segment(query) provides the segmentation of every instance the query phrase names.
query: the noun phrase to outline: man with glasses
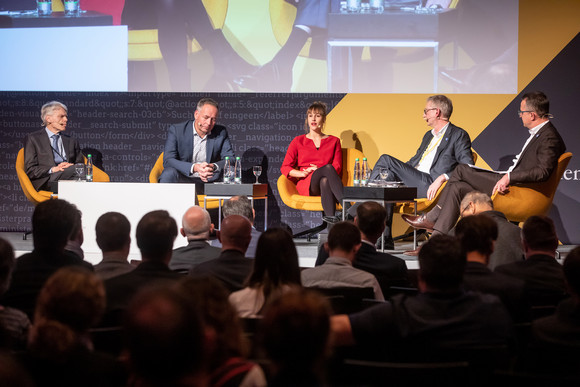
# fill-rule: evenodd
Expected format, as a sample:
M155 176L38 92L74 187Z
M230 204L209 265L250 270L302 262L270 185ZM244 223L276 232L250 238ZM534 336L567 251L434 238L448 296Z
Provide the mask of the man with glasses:
M170 126L164 150L164 169L159 179L159 183L195 183L199 186L205 183L217 181L222 173L226 156L234 158L234 152L225 126L215 125L219 110L218 102L210 98L203 98L198 102L194 117L194 121L190 120Z
M434 198L441 185L448 180L451 173L458 164L474 164L471 148L471 142L468 132L452 124L449 120L453 110L452 100L443 95L433 95L428 98L423 113L423 118L432 129L426 132L416 153L409 161L403 162L387 154L382 155L377 162L370 177L371 181L378 178L381 169L389 169L387 181L401 181L408 186L417 187L417 193L418 197ZM392 249L393 245L391 230L393 205L391 204L387 206L388 213L385 234L385 248ZM356 212L356 205L348 212L354 216Z
M523 94L518 113L525 127L529 130L530 135L519 154L515 158L511 167L506 171L497 172L471 168L469 165L461 165L456 168L447 185L442 192L438 203L433 210L423 216L409 216L403 215L403 219L413 227L419 229L434 229L434 234L441 233L448 233L455 224L460 214L460 204L463 197L469 192L476 190L492 196L496 191L501 194L508 193L510 185L520 183L541 182L548 179L556 167L560 156L565 150L565 144L556 129L550 121L549 100L544 93L536 91Z

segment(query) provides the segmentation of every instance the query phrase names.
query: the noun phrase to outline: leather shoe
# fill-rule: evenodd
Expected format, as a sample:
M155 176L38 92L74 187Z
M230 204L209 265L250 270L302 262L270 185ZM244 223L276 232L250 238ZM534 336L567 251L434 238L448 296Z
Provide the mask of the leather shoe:
M331 224L334 224L340 222L341 220L339 217L335 216L323 216L322 218L324 222Z
M409 250L404 252L403 255L410 256L418 256L419 252L421 247L420 246L413 250Z
M425 229L430 232L432 232L433 231L434 223L428 220L425 215L416 216L404 214L403 216L402 214L402 219L406 222L412 227L416 229Z

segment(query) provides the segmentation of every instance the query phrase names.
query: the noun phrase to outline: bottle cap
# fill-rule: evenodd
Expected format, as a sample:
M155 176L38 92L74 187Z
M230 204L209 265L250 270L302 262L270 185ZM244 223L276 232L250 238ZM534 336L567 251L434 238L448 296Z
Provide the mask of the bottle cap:
M365 157L364 156L363 161L366 161L368 159Z
M92 157L92 154L88 154L88 157Z
M236 160L239 160L240 158L241 157L236 157Z
M359 161L359 158L356 158L355 161Z

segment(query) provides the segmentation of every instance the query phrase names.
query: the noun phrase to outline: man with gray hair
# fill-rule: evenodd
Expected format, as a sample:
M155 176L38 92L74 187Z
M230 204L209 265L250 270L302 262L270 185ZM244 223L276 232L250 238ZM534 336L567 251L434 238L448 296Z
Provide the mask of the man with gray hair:
M488 216L496 222L498 229L498 236L494 246L494 250L489 259L488 266L490 270L494 270L497 266L513 262L522 261L524 258L521 241L521 231L519 227L508 221L504 214L498 211L494 211L492 199L486 194L478 191L472 191L465 196L462 201L460 206L462 218L474 215L483 214Z
M182 220L182 227L180 230L181 235L188 239L188 245L173 250L172 257L169 265L170 269L185 274L193 267L203 262L216 258L220 255L221 249L217 247L210 246L208 242L211 233L213 233L214 227L211 221L208 211L198 206L192 206L184 214Z
M224 203L222 209L224 218L225 218L231 215L240 215L246 217L252 225L251 236L251 240L246 253L246 258L254 258L258 240L262 232L257 231L254 226L255 214L252 204L248 197L244 195L240 196L234 196ZM218 240L214 240L210 243L214 246L221 248L221 244Z
M203 189L203 183L216 182L222 174L226 155L233 159L234 153L226 128L215 124L218 116L219 106L217 102L210 98L202 98L197 104L194 114L194 120L190 120L169 126L164 152L164 169L159 179L159 183L196 183L196 188Z
M45 128L30 134L26 137L24 148L24 155L25 171L36 190L47 190L57 193L58 180L72 180L75 176L74 164L84 162L78 141L64 133L68 120L68 109L62 102L52 101L43 105L41 109L42 124Z

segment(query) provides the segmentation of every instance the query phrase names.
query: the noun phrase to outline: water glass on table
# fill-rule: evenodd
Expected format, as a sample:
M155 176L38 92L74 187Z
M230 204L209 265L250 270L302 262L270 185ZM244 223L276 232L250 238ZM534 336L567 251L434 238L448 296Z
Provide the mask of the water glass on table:
M253 173L256 178L256 183L254 184L259 184L258 179L258 178L261 174L262 170L262 166L258 165L257 166L253 166Z

